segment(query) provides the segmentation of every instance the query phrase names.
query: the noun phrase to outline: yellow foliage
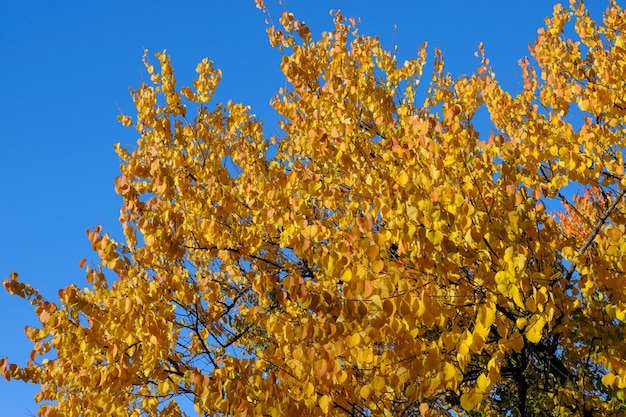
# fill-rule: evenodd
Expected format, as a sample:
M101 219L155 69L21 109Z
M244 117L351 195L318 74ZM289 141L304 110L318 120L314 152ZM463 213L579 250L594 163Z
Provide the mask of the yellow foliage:
M621 415L626 383L626 211L623 149L626 129L626 51L623 38L626 12L611 2L602 22L593 22L579 0L566 9L558 5L531 47L532 59L521 60L523 90L509 93L499 84L480 46L476 74L456 78L446 73L442 53L436 50L430 84L424 92L418 88L426 58L425 45L414 59L401 63L374 38L359 34L355 20L334 12L334 29L316 39L305 24L286 11L268 31L271 43L282 53L281 69L289 83L271 102L280 117L280 132L269 138L260 122L243 103L210 103L222 75L208 58L199 62L192 85L179 88L167 53L156 53L157 66L143 58L151 81L131 93L138 114L118 118L123 125L134 126L140 136L133 149L115 148L123 162L114 186L123 199L120 219L126 239L119 243L98 228L87 233L101 264L95 267L82 262L90 287L81 290L73 285L60 291L59 305L48 301L14 274L3 282L7 291L31 301L42 325L25 331L34 344L30 362L23 368L0 359L1 376L40 384L41 415L87 416L118 415L181 416L177 398L192 398L199 415L304 415L466 415L472 410L488 415L535 415L554 411L561 415ZM494 131L478 132L484 116L474 116L481 107L487 110ZM572 196L572 185L583 191L581 196Z

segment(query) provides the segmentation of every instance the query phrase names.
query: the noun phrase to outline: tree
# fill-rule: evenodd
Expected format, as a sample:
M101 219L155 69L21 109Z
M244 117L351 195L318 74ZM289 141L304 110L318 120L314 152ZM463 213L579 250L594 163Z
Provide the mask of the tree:
M568 9L558 5L530 49L531 58L522 60L523 88L520 93L507 93L498 83L481 46L476 74L456 78L445 72L442 54L436 50L429 88L417 87L426 61L425 45L414 59L401 63L374 38L359 35L355 21L335 13L335 29L315 40L306 25L287 12L268 31L270 41L283 55L281 68L290 86L280 90L272 104L281 119L281 134L268 139L259 120L241 103L209 104L221 75L206 58L198 66L194 85L178 90L168 55L158 52L158 70L144 57L151 82L132 92L138 114L119 117L122 123L136 128L140 136L134 149L115 148L123 163L115 185L123 200L120 218L126 240L118 242L99 228L87 233L101 263L84 266L91 288L71 286L60 291L60 303L50 302L14 274L3 283L8 291L33 302L42 327L26 329L34 344L30 362L23 367L0 360L2 376L40 384L41 416L182 415L178 400L189 397L200 415L327 415L364 416L461 415L568 416L621 415L625 412L626 364L626 217L623 147L626 124L625 42L626 13L612 1L600 23L592 20L579 0ZM476 125L477 110L486 108L492 124L490 131Z

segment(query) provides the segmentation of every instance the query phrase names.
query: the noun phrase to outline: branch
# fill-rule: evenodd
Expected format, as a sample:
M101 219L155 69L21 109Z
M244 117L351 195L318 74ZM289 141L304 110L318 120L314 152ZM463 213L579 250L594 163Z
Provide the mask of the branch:
M624 188L617 196L615 200L605 211L599 219L590 235L587 238L583 244L578 251L578 256L583 255L592 243L601 230L609 216L613 213L619 203L626 193L626 188ZM570 281L573 274L576 268L576 265L573 261L565 276L566 281Z
M589 219L582 214L568 199L559 192L557 195L563 204L569 207L585 224L591 228L595 227L594 226Z

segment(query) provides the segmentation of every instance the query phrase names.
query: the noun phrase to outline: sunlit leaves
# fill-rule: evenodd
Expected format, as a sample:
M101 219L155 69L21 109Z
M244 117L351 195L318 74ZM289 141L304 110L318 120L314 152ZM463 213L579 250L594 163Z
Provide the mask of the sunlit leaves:
M288 82L271 101L280 118L280 130L270 139L249 107L236 103L210 103L222 75L208 58L199 62L192 85L179 87L168 54L157 52L155 64L143 57L151 81L131 92L137 115L118 117L121 123L140 132L136 147L115 147L123 165L114 187L123 200L120 216L125 241L117 241L98 227L87 234L100 263L80 262L90 287L66 287L53 304L14 275L3 283L8 291L32 302L41 326L25 330L34 345L29 364L23 367L0 360L0 373L6 378L38 383L43 415L182 415L177 402L189 397L200 415L465 415L471 411L488 415L575 415L587 412L620 415L626 384L626 292L623 277L626 254L623 144L624 120L624 12L612 2L601 23L594 23L578 1L569 9L558 5L530 49L532 58L522 59L521 92L507 92L499 83L480 44L475 75L454 77L446 72L442 51L435 50L429 86L419 87L426 58L425 45L413 59L401 62L375 38L359 34L357 22L333 11L334 29L316 38L305 24L286 10L268 31L270 42L283 54L280 67ZM485 107L495 130L489 132L476 112Z

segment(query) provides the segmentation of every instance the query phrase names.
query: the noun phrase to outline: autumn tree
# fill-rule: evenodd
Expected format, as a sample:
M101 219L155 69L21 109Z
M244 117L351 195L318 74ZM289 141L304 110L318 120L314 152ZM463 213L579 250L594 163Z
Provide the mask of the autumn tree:
M119 218L126 238L118 242L100 228L87 232L100 264L81 263L91 287L61 289L58 303L50 302L14 274L3 283L9 292L32 301L42 326L26 329L34 349L26 367L0 361L2 376L39 384L40 416L181 416L181 401L191 400L199 415L476 416L577 416L624 415L626 379L626 215L623 147L626 130L626 44L626 12L611 1L601 21L592 21L581 0L566 7L557 5L521 63L524 84L520 92L506 92L497 80L481 47L474 75L454 77L445 71L442 53L434 51L431 79L421 79L427 56L424 45L416 58L401 63L374 38L359 34L356 23L336 12L332 31L315 38L305 24L286 11L268 30L269 40L282 54L281 70L289 83L271 102L280 119L280 133L270 138L245 104L210 102L221 75L206 58L198 65L194 85L178 89L169 56L158 52L154 68L147 55L144 60L152 81L132 92L137 115L120 117L121 122L138 130L136 147L115 149L123 162L115 185L124 202ZM475 120L479 108L489 113L490 128Z

